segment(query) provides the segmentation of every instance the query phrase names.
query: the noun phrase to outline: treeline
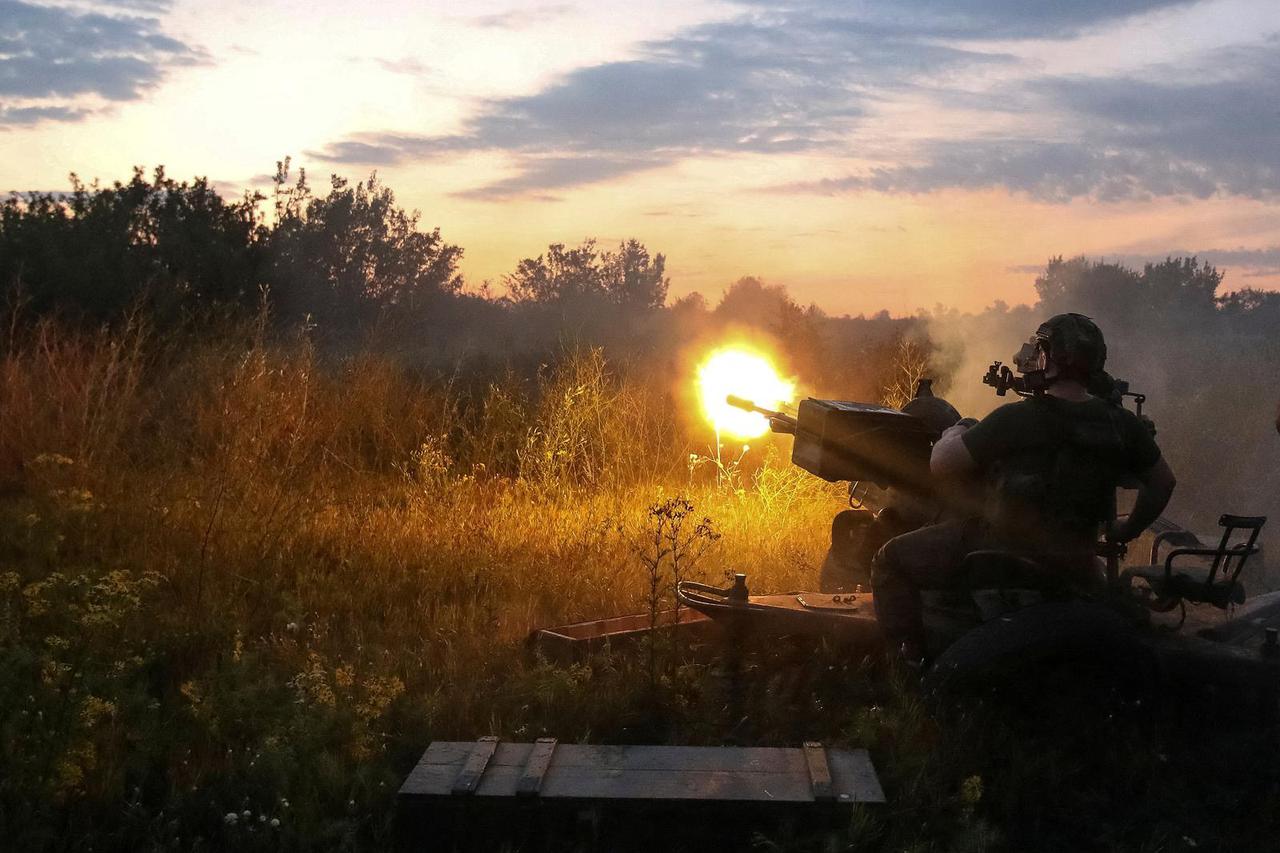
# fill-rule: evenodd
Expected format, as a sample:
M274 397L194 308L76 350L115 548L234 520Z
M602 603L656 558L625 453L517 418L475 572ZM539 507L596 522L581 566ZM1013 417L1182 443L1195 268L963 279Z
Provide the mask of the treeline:
M52 315L97 327L141 310L161 329L181 328L220 314L251 315L265 308L276 328L292 330L305 326L322 349L339 353L374 344L420 365L538 361L554 350L586 344L605 346L618 361L672 367L688 346L738 330L767 339L808 387L818 393L870 399L880 396L907 339L915 343L943 385L963 370L962 395L984 362L1003 356L1048 314L1071 309L1094 316L1112 336L1112 363L1125 373L1140 373L1141 360L1180 364L1190 353L1197 369L1177 373L1221 385L1249 371L1210 367L1233 347L1244 347L1246 362L1267 363L1270 342L1280 331L1280 295L1251 289L1221 293L1222 273L1194 258L1172 258L1137 271L1118 264L1052 258L1036 282L1037 305L1011 308L1000 301L976 316L941 308L915 317L830 317L816 306L800 307L781 286L749 277L733 282L714 306L698 294L670 302L666 258L633 238L607 248L588 238L576 246L555 242L537 257L521 259L503 279L501 296L488 286L465 288L458 268L464 250L396 204L394 193L374 176L353 185L335 175L322 195L286 160L278 163L271 193L224 199L204 178L177 182L160 167L149 175L139 168L127 182L85 184L73 175L70 192L13 195L0 206L0 284L8 307L32 318ZM977 352L975 341L996 349Z
M88 185L72 174L70 192L12 195L0 210L0 277L10 289L20 289L37 315L57 310L90 322L108 322L139 306L166 319L196 314L212 306L255 311L265 297L277 322L287 324L306 318L318 326L346 331L366 325L389 313L407 316L433 312L462 295L463 280L457 269L464 250L443 240L439 228L420 230L419 216L396 205L393 191L378 181L376 173L356 185L333 175L326 195L316 195L302 170L291 180L288 160L277 163L272 194L251 193L234 202L223 199L204 178L179 183L158 167L150 178L138 167L127 183ZM663 255L652 256L638 240L624 240L616 251L600 250L590 238L575 249L553 243L544 255L522 260L505 280L510 294L509 303L560 303L589 300L611 303L640 314L664 306L669 284Z
M488 285L466 289L458 268L464 250L396 204L394 193L373 175L356 185L334 175L325 193L316 192L301 169L294 174L287 159L277 164L272 191L227 200L204 178L178 182L159 167L149 175L139 167L127 182L87 184L73 175L70 192L13 195L0 206L0 282L8 308L30 319L55 315L68 322L97 328L140 311L162 331L202 326L211 317L248 316L264 310L278 330L305 328L322 350L339 353L373 345L420 365L537 362L551 352L588 344L605 346L617 360L672 369L688 345L732 328L768 338L808 382L872 398L898 339L916 320L829 318L815 307L799 307L782 287L746 277L731 285L715 307L696 295L669 303L666 258L634 238L606 248L589 238L574 246L555 242L540 256L520 260L502 280L500 296Z
M213 308L254 311L265 295L278 322L289 323L307 315L328 326L357 327L389 306L411 312L433 299L458 293L463 283L456 269L463 250L444 241L438 229L421 231L416 217L395 205L393 192L373 178L354 186L335 176L326 195L315 195L302 171L291 184L288 161L278 164L272 196L253 193L233 202L223 199L204 178L178 183L158 167L150 179L138 168L127 183L87 185L73 175L69 194L38 193L11 197L0 211L0 281L23 296L37 315L57 311L77 320L109 323L132 309L143 308L164 322L178 321ZM263 202L269 202L273 216L268 220Z

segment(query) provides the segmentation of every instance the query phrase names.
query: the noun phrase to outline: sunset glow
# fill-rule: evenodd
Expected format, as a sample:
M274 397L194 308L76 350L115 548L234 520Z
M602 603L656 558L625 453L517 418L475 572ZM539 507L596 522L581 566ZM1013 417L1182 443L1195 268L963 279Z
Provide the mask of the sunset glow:
M1280 19L1271 0L1133 0L1112 4L922 4L710 0L580 4L480 1L469 5L384 0L357 14L330 0L300 8L280 0L199 4L172 0L9 0L0 28L11 47L0 60L0 189L65 191L70 171L87 180L127 180L131 167L164 165L175 178L206 175L225 196L269 190L275 161L289 155L321 187L331 172L357 182L373 172L429 227L466 250L460 266L469 286L502 292L504 276L554 242L639 240L666 257L673 299L698 290L712 302L739 276L758 276L831 313L911 313L941 304L967 310L1032 300L1034 276L1050 257L1082 255L1137 266L1171 255L1194 254L1226 271L1224 289L1280 287L1280 117Z

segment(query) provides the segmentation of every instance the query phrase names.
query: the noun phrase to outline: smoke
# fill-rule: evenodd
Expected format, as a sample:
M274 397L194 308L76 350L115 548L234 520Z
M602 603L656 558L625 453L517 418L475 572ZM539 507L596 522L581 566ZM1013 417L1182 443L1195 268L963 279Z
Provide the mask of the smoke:
M1240 313L1204 301L1141 306L1138 310L1120 310L1120 306L1092 304L1086 298L1078 305L995 306L977 315L942 311L926 318L926 333L935 347L934 363L944 395L966 416L980 417L1013 398L1000 398L980 380L992 360L1007 361L1043 320L1064 310L1076 310L1095 318L1108 341L1108 371L1147 397L1142 411L1154 420L1162 453L1178 476L1178 486L1165 515L1215 545L1222 532L1217 521L1221 514L1268 515L1272 526L1280 524L1280 438L1274 426L1280 389L1280 303L1269 301L1256 311ZM1277 577L1262 577L1256 564L1245 570L1255 578L1251 588L1279 586ZM1262 542L1277 536L1273 529L1264 528Z
M1023 305L1011 309L1000 303L978 314L961 314L957 312L937 312L924 318L924 333L934 348L931 364L936 373L936 390L953 404L963 416L981 418L1002 404L1013 401L1011 397L998 397L992 388L982 384L981 379L993 361L1010 362L1013 354L1034 331L1040 320L1030 307Z

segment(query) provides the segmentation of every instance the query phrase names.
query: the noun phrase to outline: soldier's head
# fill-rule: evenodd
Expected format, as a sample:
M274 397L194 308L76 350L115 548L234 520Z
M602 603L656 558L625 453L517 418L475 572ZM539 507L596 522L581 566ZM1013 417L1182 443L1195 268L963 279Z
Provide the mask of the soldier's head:
M1031 338L1014 357L1014 365L1024 374L1041 374L1049 383L1058 380L1073 380L1086 384L1105 367L1106 345L1101 331L1091 319L1081 314L1067 313L1057 315L1042 323Z

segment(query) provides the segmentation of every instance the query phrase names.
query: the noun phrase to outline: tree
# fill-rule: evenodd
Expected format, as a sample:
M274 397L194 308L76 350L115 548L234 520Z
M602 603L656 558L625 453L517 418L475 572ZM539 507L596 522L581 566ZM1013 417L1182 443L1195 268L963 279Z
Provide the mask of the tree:
M287 318L310 314L331 325L349 325L392 306L411 312L434 297L456 294L463 284L456 268L464 250L444 242L437 227L428 233L418 230L419 214L396 206L393 191L378 182L376 173L354 187L337 175L331 177L329 193L324 197L313 196L302 170L292 187L288 182L289 160L277 164L275 199L277 221L271 235L271 291L279 309Z
M547 303L562 301L584 296L605 294L603 275L594 239L586 238L577 249L567 249L562 242L549 245L547 254L521 260L514 273L504 277L504 281L516 301Z
M141 168L135 168L128 183L86 185L73 174L70 193L13 195L0 208L0 288L21 290L35 313L58 310L96 322L112 320L126 310L145 302L160 317L219 304L245 305L255 301L263 269L265 230L257 209L262 196L248 195L238 202L226 203L203 177L180 183L166 176L164 167L157 167L149 181Z
M785 322L786 317L800 310L783 285L767 285L758 277L748 276L737 280L727 288L715 310L716 316L723 320L756 326L760 328L770 328Z
M1141 309L1140 279L1137 273L1121 265L1090 261L1082 256L1066 260L1059 256L1050 259L1043 274L1036 278L1035 287L1041 305L1048 314L1076 312L1096 317L1102 315L1130 319Z
M660 253L651 258L647 248L633 238L621 242L617 253L605 253L602 259L604 289L620 306L644 310L653 310L663 307L671 280L665 276L665 257Z
M910 337L905 336L899 339L892 367L892 373L888 382L881 390L880 402L889 408L901 409L914 398L918 386L921 380L930 377L929 351L925 345Z
M660 308L665 302L670 280L665 275L665 258L661 253L652 257L646 247L635 239L623 240L616 252L598 252L595 239L587 238L577 248L569 249L562 243L550 244L545 254L521 260L514 272L504 277L504 281L515 301L537 303L561 303L586 299L599 299L628 309L645 311Z
M1048 313L1074 311L1115 324L1134 324L1202 322L1212 317L1216 306L1216 292L1223 275L1207 262L1199 263L1195 257L1170 257L1159 263L1146 263L1141 274L1119 264L1092 262L1081 256L1064 262L1060 256L1050 260L1043 274L1037 277L1035 284L1041 307Z
M1200 320L1213 315L1217 305L1216 292L1223 278L1222 274L1208 263L1198 264L1195 256L1174 258L1168 257L1161 263L1145 263L1141 278L1147 309L1167 315L1181 315L1191 319Z

